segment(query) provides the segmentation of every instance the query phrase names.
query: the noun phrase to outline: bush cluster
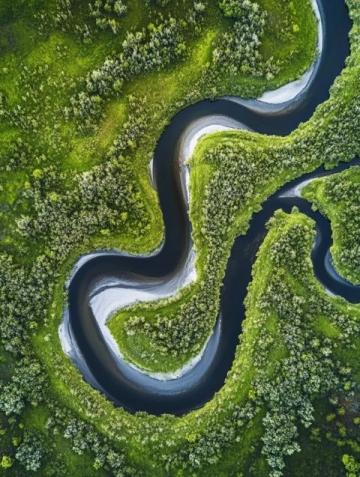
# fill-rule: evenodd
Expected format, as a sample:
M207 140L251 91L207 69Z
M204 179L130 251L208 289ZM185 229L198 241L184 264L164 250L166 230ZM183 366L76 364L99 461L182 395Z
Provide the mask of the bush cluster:
M277 67L272 59L264 61L260 50L266 22L266 14L260 7L258 3L247 0L238 1L236 0L223 0L218 3L226 16L232 18L234 22L231 29L225 32L220 39L213 53L213 59L216 65L229 71L233 74L241 73L256 76L261 76L271 80L275 75L277 71Z
M110 28L114 34L118 33L121 26L119 19L126 15L128 8L126 4L121 0L93 0L89 5L91 17L92 16L96 19L96 24L100 29L104 30Z

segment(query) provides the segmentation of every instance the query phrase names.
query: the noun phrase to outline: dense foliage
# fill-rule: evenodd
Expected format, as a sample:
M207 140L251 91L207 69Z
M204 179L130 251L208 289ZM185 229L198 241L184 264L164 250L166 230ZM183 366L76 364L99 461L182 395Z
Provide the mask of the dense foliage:
M206 406L184 417L133 415L115 407L87 384L62 351L57 333L64 305L64 284L78 255L94 248L120 247L138 253L155 249L162 240L161 215L148 176L148 166L158 135L174 113L193 100L228 93L255 95L298 76L313 60L315 35L301 35L305 25L294 20L301 14L307 28L314 23L310 4L301 0L291 2L240 1L203 2L190 0L83 1L61 0L5 1L1 3L0 56L0 269L0 333L2 343L0 365L0 468L12 475L66 476L217 475L278 476L294 469L288 457L300 450L298 434L313 424L315 416L314 402L319 396L331 406L345 408L323 426L324 440L339 442L338 469L352 473L359 462L358 433L348 424L358 399L357 343L351 338L358 333L358 309L327 297L314 281L308 257L313 237L312 224L298 214L276 216L258 259L247 303L247 320L234 365L222 390ZM141 307L120 322L124 351L130 360L157 370L169 359L175 368L201 348L217 316L220 286L231 245L236 234L245 232L249 218L269 193L287 180L326 161L330 165L359 153L359 7L353 0L348 1L355 24L352 38L353 52L342 77L333 89L331 100L320 108L312 120L286 139L251 137L241 133L220 134L203 141L192 163L192 219L198 256L199 280L193 288L165 303ZM140 337L140 351L131 339ZM278 26L272 38L271 20ZM228 54L235 47L237 55Z
M314 205L325 213L331 219L334 238L334 245L332 249L333 258L338 269L343 276L356 283L360 283L360 173L359 168L355 168L349 171L330 177L326 179L317 181L309 185L304 191L304 196L313 201Z
M99 28L104 29L110 27L114 34L118 33L118 32L121 27L121 22L118 21L127 13L128 6L121 0L96 0L89 4L91 15L96 18L96 24Z
M266 22L266 14L260 7L258 3L252 2L245 0L241 2L232 0L224 0L219 3L225 15L235 20L230 32L226 32L221 38L217 47L214 51L214 59L215 63L226 69L230 69L234 72L240 71L244 73L250 73L256 76L265 76L269 79L273 78L277 70L276 65L271 57L266 63L263 60L260 49Z

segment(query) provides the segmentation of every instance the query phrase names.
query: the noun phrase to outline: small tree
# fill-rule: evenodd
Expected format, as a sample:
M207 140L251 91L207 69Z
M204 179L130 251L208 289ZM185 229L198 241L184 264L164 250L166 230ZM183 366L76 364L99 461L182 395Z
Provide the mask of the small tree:
M12 458L10 456L4 455L1 460L0 464L0 468L3 469L8 469L12 467L13 463Z
M15 455L16 459L24 466L27 471L37 471L41 468L42 462L45 452L42 443L41 438L37 434L33 433L26 433L23 441L20 445Z

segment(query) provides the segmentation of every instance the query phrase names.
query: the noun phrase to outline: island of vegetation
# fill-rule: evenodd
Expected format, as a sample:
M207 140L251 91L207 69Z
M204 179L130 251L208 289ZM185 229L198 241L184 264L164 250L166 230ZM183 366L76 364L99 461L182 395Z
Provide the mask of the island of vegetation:
M117 405L83 374L68 356L59 335L68 303L68 285L80 256L97 251L119 250L130 255L150 256L156 254L164 242L164 223L158 195L148 171L159 139L176 114L199 101L230 96L250 100L304 77L319 57L318 2L300 0L0 0L0 474L12 476L137 477L184 476L255 477L355 477L360 474L360 298L355 304L328 292L316 277L311 256L316 234L315 222L297 208L276 211L267 223L266 237L256 245L257 254L248 288L236 353L222 387L204 404L183 414L135 412ZM291 181L324 166L328 170L353 160L360 154L360 6L357 0L326 0L330 9L345 8L351 26L349 55L339 77L309 119L298 127L284 126L291 134L268 135L241 130L221 130L201 138L188 161L190 170L189 214L196 260L196 279L166 299L135 304L112 315L107 324L125 360L145 373L175 373L201 352L218 319L223 281L234 241L248 232L251 218L276 191ZM300 193L331 222L333 241L328 260L340 277L357 286L360 282L359 199L359 168L354 164L345 171L313 179ZM347 38L337 38L338 48L347 50Z

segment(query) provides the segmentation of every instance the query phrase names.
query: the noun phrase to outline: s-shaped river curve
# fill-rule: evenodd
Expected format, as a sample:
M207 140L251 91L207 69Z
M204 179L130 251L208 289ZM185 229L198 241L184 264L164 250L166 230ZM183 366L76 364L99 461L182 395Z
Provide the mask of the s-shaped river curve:
M159 140L152 165L152 176L157 189L165 227L165 237L162 247L154 254L147 256L132 256L116 252L101 252L79 259L68 284L69 302L59 333L63 348L83 374L84 378L114 402L132 412L145 411L155 414L167 413L182 414L207 402L222 386L233 361L244 314L244 301L257 251L266 233L265 224L277 209L290 211L294 205L317 222L317 239L312 254L315 275L329 292L342 296L352 302L360 302L360 289L340 278L333 269L329 255L332 238L330 222L318 212L312 211L309 203L299 197L297 193L300 183L330 173L321 168L286 185L264 202L261 212L253 215L247 235L236 238L226 270L221 298L221 312L213 333L199 356L175 375L149 375L125 361L106 327L106 319L114 309L141 300L153 300L172 294L195 278L194 255L191 238L191 226L188 215L187 170L182 161L191 153L198 138L205 133L223 129L245 128L266 134L287 135L311 117L316 107L328 98L329 89L343 68L349 49L348 35L351 26L344 0L313 0L315 9L320 19L319 32L319 57L303 79L273 93L266 94L259 100L243 100L239 98L225 98L215 101L204 101L188 107L176 115ZM356 160L333 169L331 173L338 172L360 162ZM279 97L285 101L278 102Z

